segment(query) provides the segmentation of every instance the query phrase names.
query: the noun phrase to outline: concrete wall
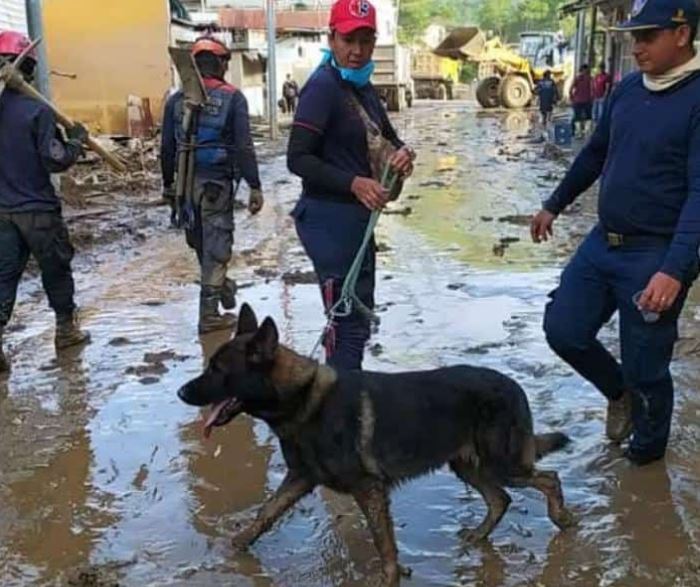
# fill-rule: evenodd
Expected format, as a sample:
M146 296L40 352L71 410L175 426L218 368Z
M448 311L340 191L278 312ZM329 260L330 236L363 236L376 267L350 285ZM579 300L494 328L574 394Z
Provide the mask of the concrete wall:
M52 77L51 82L53 98L68 114L86 123L97 132L112 134L127 133L127 96L132 95L150 99L153 116L158 117L162 109L162 102L171 84L172 77L167 49L170 35L170 20L168 0L121 0L117 1L73 0L43 0L45 37L50 68L76 74L76 79Z
M227 80L241 90L245 96L248 103L249 113L251 117L263 117L266 112L264 81L265 77L265 62L259 58L255 58L255 53L251 52L247 53L239 51L234 51L229 67L227 75Z
M0 0L0 30L13 30L27 33L27 21L25 4L25 0Z

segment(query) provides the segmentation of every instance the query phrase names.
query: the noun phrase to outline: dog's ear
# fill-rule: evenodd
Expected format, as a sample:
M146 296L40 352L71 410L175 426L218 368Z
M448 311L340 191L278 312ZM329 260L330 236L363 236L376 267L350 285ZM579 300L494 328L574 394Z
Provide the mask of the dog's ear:
M239 313L237 328L235 336L257 332L258 328L258 322L254 312L250 306L244 302Z
M247 348L248 360L252 363L257 364L261 364L269 362L273 360L279 343L279 336L277 328L272 318L267 317L264 321L253 338L248 344Z

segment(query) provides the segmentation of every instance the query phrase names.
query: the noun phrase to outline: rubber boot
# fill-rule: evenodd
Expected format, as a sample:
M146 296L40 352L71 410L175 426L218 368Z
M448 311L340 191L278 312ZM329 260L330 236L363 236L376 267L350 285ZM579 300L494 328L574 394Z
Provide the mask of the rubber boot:
M221 300L221 288L203 287L200 296L200 308L199 325L198 329L200 334L204 334L220 330L231 329L236 325L236 317L231 314L219 314L219 304Z
M90 334L86 331L81 330L77 310L70 314L60 315L56 315L56 322L55 345L56 350L64 349L69 347L86 343L90 341Z
M224 285L221 292L221 304L225 310L233 310L236 306L236 301L237 285L235 280L230 279L226 278Z
M609 400L608 404L606 424L606 434L611 441L619 443L625 440L631 435L633 430L632 415L632 399L630 391L625 391L619 400Z
M4 373L9 371L9 363L3 350L3 338L4 326L0 326L0 373Z

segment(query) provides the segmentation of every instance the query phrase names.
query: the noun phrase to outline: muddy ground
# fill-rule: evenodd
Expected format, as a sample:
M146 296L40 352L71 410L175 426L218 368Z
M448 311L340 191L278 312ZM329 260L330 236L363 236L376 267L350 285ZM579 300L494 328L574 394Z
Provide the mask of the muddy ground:
M79 187L87 207L68 211L78 251L74 267L84 321L94 340L87 348L54 357L52 319L36 275L25 278L7 340L13 371L0 385L0 585L134 586L153 585L319 587L369 585L379 566L369 535L355 506L348 499L318 490L244 556L233 552L228 539L282 479L284 467L276 442L265 426L242 417L203 442L198 411L179 403L174 391L196 373L224 336L197 337L197 266L181 237L168 228L168 212L160 205L152 151L139 179L128 185ZM549 351L540 328L543 307L569 254L594 221L594 195L559 221L554 242L539 247L528 242L527 219L564 171L567 158L539 143L527 113L482 113L467 103L422 103L396 121L401 133L419 152L418 170L391 214L381 218L377 236L381 246L377 295L382 323L372 342L365 367L390 371L466 363L495 367L516 378L527 391L538 431L564 430L575 442L542 464L560 472L567 501L580 519L578 527L562 534L549 523L541 497L528 490L512 490L513 505L487 545L466 548L456 536L460 527L476 525L485 511L483 501L445 470L412 482L394 493L393 510L402 562L414 568L409 586L700 587L700 403L697 368L700 293L691 293L676 361L677 401L671 445L666 462L639 469L629 465L603 438L604 401ZM236 254L230 273L243 287L240 298L278 321L284 342L303 352L311 351L323 322L318 293L288 214L299 192L299 181L289 176L278 145L267 146L262 169L268 205L256 219L237 213ZM93 169L85 165L76 178L83 182ZM614 345L614 324L602 336Z

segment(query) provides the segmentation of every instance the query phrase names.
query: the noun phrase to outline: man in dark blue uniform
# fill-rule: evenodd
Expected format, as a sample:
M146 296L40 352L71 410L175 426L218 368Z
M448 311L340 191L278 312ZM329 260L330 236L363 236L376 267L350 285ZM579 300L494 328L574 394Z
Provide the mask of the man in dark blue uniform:
M201 269L201 283L199 329L200 334L233 327L235 320L233 314L219 314L219 302L227 310L235 307L235 282L227 278L226 274L231 255L234 225L233 216L234 184L243 178L250 188L249 211L253 214L258 213L264 204L254 147L250 133L247 101L242 93L223 80L231 56L228 48L214 37L202 37L195 42L192 51L206 88L208 100L198 113L194 136L196 153L194 193L186 194L185 217L187 244L196 251ZM178 150L187 147L183 129L184 97L182 92L177 92L167 102L164 115L161 157L164 189L166 197L172 197L177 169Z
M607 435L618 443L633 435L625 454L630 461L642 465L664 457L668 442L673 406L673 385L669 367L677 334L677 322L689 288L698 273L698 247L700 243L700 59L692 49L699 16L694 0L637 0L631 20L620 26L634 35L634 55L641 70L625 78L611 94L597 129L553 195L533 220L531 230L534 241L548 240L555 217L600 177L598 212L599 221L568 264L545 312L544 329L551 348L608 398ZM620 316L621 364L596 339L599 329L617 310Z
M89 335L79 329L74 295L74 283L71 270L71 261L74 253L61 212L61 205L51 181L50 174L64 171L74 164L83 151L81 145L88 137L84 127L78 125L66 131L67 142L57 128L55 118L48 106L6 87L0 98L0 372L9 370L9 363L2 349L3 331L11 316L15 302L18 284L31 254L37 261L41 271L43 285L56 316L55 346L57 350L89 341ZM6 61L14 61L31 42L18 32L0 31L0 56ZM31 80L36 64L36 54L30 53L19 69L27 81Z

